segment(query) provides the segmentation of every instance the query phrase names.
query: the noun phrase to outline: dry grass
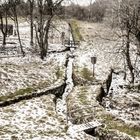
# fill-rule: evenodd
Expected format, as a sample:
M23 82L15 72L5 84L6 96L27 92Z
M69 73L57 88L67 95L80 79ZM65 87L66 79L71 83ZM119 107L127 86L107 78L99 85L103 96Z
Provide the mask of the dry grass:
M82 35L80 31L79 25L77 20L71 20L70 23L72 30L72 31L75 41L83 41L84 40Z
M108 130L117 130L121 132L125 133L133 137L140 137L140 130L139 132L140 129L136 127L130 127L129 125L125 124L121 121L120 120L116 120L116 118L110 114L104 114L101 116L100 117L104 120L104 124L105 123L107 127L105 128Z
M28 94L28 95L38 90L38 89L42 89L47 87L49 84L49 83L45 81L46 82L41 82L37 84L39 85L34 85L26 88L20 89L14 92L15 93L10 93L6 95L0 96L0 102L1 102L13 99L17 98L19 96L23 96Z

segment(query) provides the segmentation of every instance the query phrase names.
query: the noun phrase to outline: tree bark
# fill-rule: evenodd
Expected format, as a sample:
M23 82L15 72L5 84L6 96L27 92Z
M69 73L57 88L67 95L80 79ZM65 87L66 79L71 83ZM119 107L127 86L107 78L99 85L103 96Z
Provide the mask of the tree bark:
M128 31L127 33L127 37L126 46L126 54L125 52L126 57L126 61L129 71L130 71L131 79L130 83L134 83L134 72L133 71L134 69L131 62L130 53L130 37L129 39L130 35Z
M7 17L7 11L5 11L6 12L5 15L4 19L5 17L5 22L6 24L4 26L3 21L3 17L4 16L0 15L1 25L1 31L3 35L3 44L2 42L3 48L6 44L6 40L7 34L7 26L8 22Z
M137 52L139 56L140 54L140 31L139 31L136 36L137 42L138 42L137 47Z
M3 34L3 41L2 46L4 47L6 44L6 34Z
M41 59L45 59L43 58L46 57L46 51L44 47L43 36L44 38L44 34L43 30L44 32L43 28L44 30L43 17L43 4L42 0L40 0L38 1L39 11L39 41L40 51L40 55Z
M32 47L34 43L33 40L33 35L34 37L33 30L33 10L34 0L30 1L32 0L28 1L30 2L30 35L31 37L30 44Z
M25 55L25 51L24 53L23 47L21 41L19 30L19 27L17 15L16 6L14 8L14 12L13 10L14 14L15 24L17 32L19 42L20 46L21 52L23 54L23 58Z
M50 27L53 16L50 16L46 24L45 31L44 43L45 47L44 45L46 52L47 54L48 49L48 45L49 31Z
M54 18L55 12L62 2L64 0L61 0L54 2L51 0L44 1L40 0L37 1L38 6L38 10L39 16L38 22L37 25L38 23L39 32L36 31L36 35L38 42L38 44L40 48L40 55L41 59L45 59L43 58L46 57L48 48L48 39L49 31L52 20L53 16ZM45 4L46 4L48 8L47 13L48 18L46 20L45 18L43 14L45 8ZM45 28L44 26L45 24ZM37 28L36 26L35 28ZM45 22L46 21L46 24Z

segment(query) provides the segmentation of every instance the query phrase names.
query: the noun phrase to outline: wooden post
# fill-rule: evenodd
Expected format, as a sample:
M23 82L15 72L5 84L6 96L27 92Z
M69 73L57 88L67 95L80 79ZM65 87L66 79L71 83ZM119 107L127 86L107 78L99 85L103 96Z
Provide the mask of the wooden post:
M95 75L95 66L97 59L96 57L91 57L91 62L93 65L93 78Z
M94 70L95 72L95 65L93 63L93 78L95 74Z
M61 35L61 42L63 46L64 44L65 36L65 32L62 32Z

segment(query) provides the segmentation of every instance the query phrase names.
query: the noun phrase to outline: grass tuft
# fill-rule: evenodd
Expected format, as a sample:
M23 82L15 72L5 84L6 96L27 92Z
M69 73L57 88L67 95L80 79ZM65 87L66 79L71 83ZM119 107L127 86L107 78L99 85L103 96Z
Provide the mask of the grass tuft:
M63 77L63 71L59 68L61 67L58 67L55 74L56 74L57 79L59 79Z
M115 129L119 131L127 134L133 137L140 137L140 133L139 128L135 127L130 127L129 125L125 124L119 120L116 120L115 117L111 116L113 115L107 114L103 116L102 116L104 120L106 125L107 125L107 129L109 130L110 129Z
M81 70L81 74L84 79L89 81L93 81L94 79L92 72L87 68L85 67Z
M78 27L78 22L75 20L71 20L70 23L72 30L73 36L76 42L77 41L84 41L84 40L80 32L79 25Z
M14 99L18 97L19 96L23 96L27 94L30 94L38 90L38 89L42 89L47 87L49 84L47 81L43 81L45 82L40 82L36 85L31 86L26 88L20 89L16 91L13 93L8 93L8 95L6 95L0 96L0 102L1 102Z
M6 95L0 97L0 101L4 101L12 99L15 97L21 96L25 94L26 93L30 93L34 91L35 90L31 87L26 87L28 88L20 89L18 90L13 93L8 93L10 94Z

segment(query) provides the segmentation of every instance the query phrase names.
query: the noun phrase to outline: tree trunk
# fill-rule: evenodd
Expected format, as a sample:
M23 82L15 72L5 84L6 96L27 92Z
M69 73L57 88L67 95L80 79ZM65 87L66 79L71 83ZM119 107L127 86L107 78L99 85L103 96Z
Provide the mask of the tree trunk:
M53 3L53 1L52 0L42 1L44 0L39 0L37 1L38 7L39 17L38 22L39 20L38 24L39 28L39 33L36 32L36 36L39 38L37 38L39 45L40 49L40 53L41 59L45 59L43 58L46 57L48 48L48 36L51 22L53 17L55 13L55 12L62 2L64 0L60 0ZM48 17L49 15L46 25L43 23L45 23L44 17L43 14L45 7L45 3L48 8L47 13ZM44 26L44 24L45 25L45 29Z
M140 54L140 31L139 31L136 36L137 42L138 42L137 47L137 52L139 56Z
M39 26L38 24L39 28L39 41L40 51L40 55L41 59L45 59L44 58L46 55L46 51L44 47L44 44L43 39L44 35L43 28L44 30L43 17L43 4L42 0L40 0L39 2L38 0L39 14Z
M2 46L4 47L6 44L7 30L7 26L8 22L7 17L7 11L5 14L5 22L6 24L4 26L3 21L3 17L4 16L0 15L1 25L1 31L3 35L3 41Z
M140 41L139 39L137 48L138 54L139 56L140 54Z
M126 57L126 61L129 71L130 71L131 79L130 83L134 83L134 74L133 69L134 69L131 62L130 53L130 42L129 33L127 33L127 37L126 48L126 54L125 52Z
M2 43L3 47L6 45L6 34L3 34L3 45Z
M23 54L23 58L25 56L25 52L23 51L23 47L21 41L19 30L19 26L17 17L16 6L14 9L14 14L15 18L14 16L15 20L15 24L17 32L19 42L20 46L21 52Z
M49 36L48 38L49 34L49 31L51 23L53 16L49 17L49 18L46 24L45 31L44 44L44 46L47 54L48 48L48 40Z
M7 18L7 12L6 10L5 17L5 23L6 21L5 28L5 33L3 35L3 45L7 45L6 44L7 30L8 30L7 28L8 22L8 18L7 20L8 16Z
M42 48L41 47L41 51L40 55L42 60L44 59L45 56L46 58L46 52L47 54L46 49Z
M33 5L34 1L30 1L30 31L31 37L30 44L32 47L34 43L33 40Z

